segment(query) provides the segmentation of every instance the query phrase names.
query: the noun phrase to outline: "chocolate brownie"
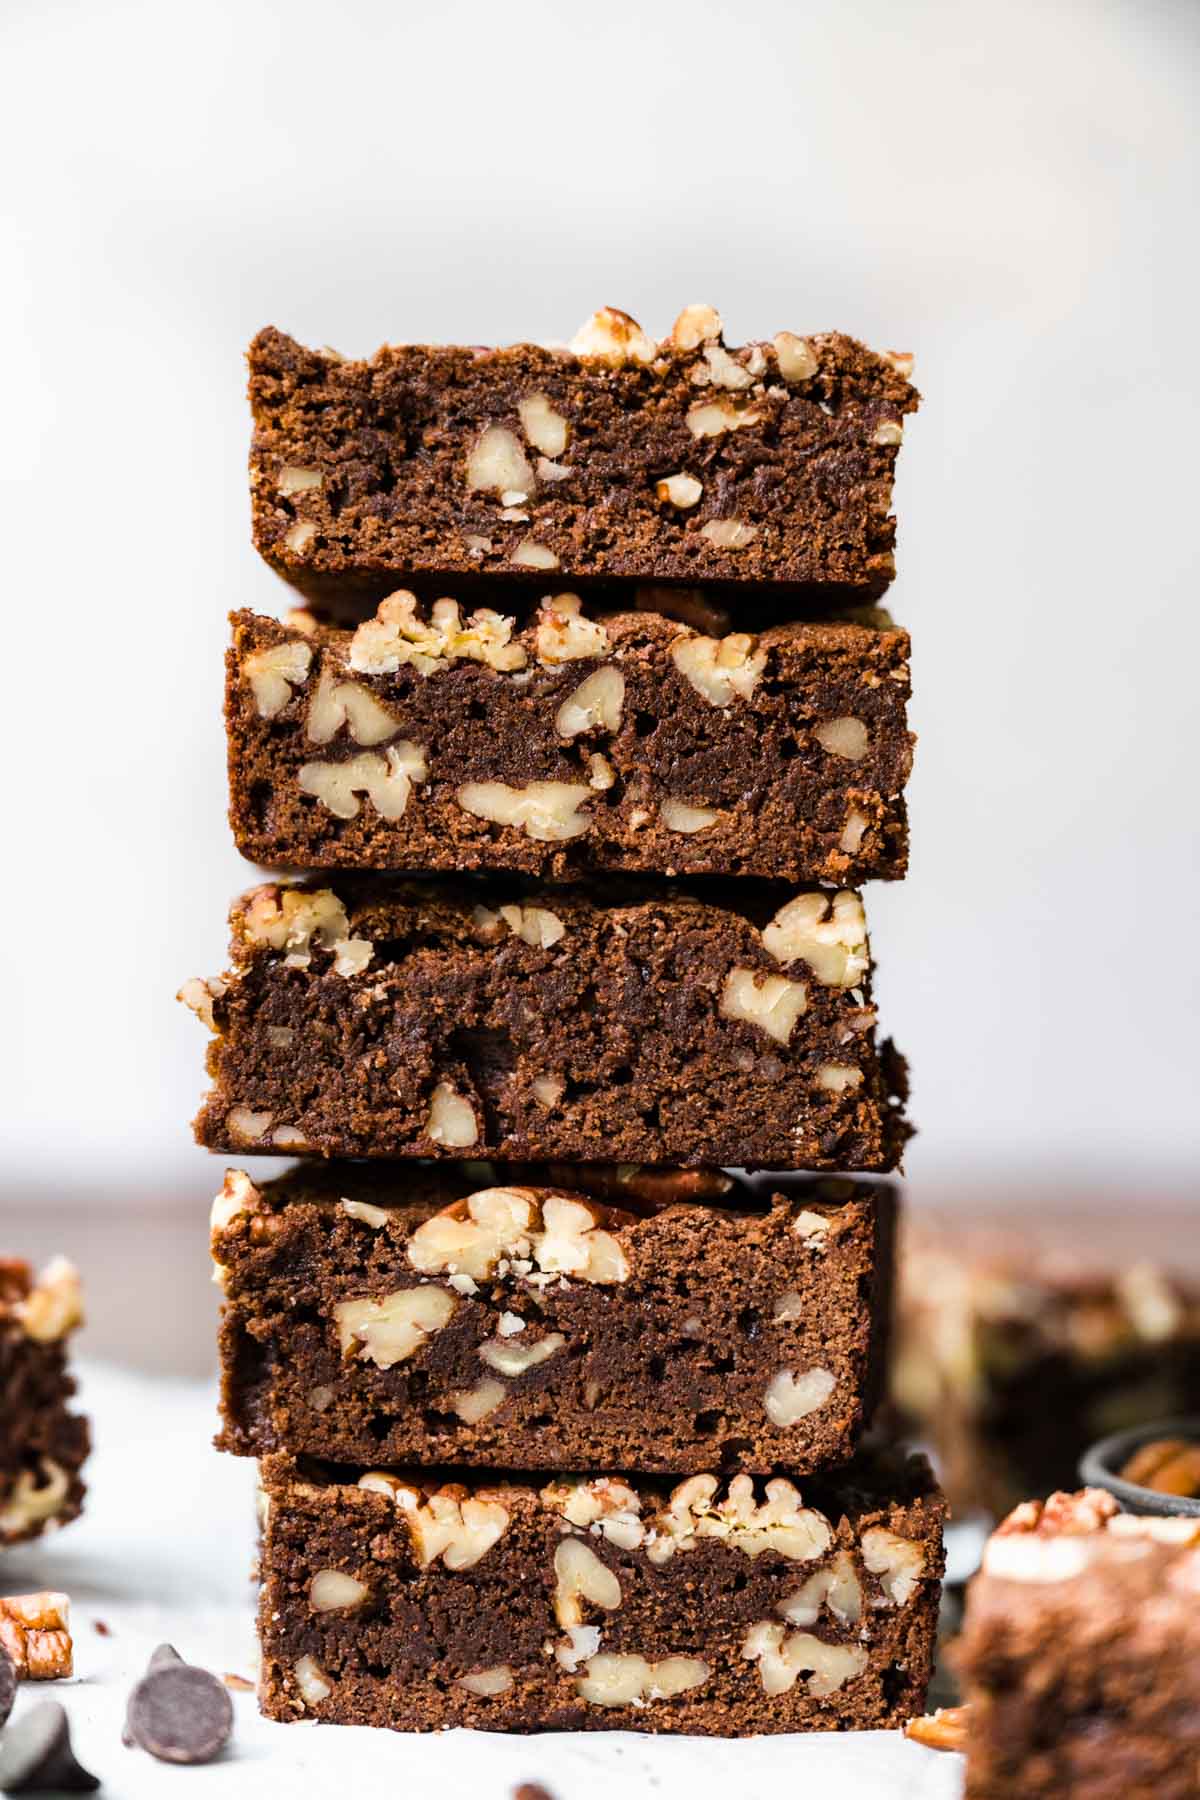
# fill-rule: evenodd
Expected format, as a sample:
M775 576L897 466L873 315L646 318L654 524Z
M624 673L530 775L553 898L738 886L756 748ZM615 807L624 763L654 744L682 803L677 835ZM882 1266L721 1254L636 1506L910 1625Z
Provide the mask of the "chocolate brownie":
M551 571L570 581L616 577L658 582L763 584L878 596L893 576L892 478L905 415L918 405L909 356L877 354L838 332L802 338L788 332L731 352L724 347L721 320L710 307L689 307L657 345L628 316L608 308L593 316L569 348L387 346L366 362L304 348L275 328L263 330L250 346L251 478L255 545L278 572L313 594L348 583L378 597L411 575L444 578L502 573L541 583Z
M616 1729L726 1735L894 1726L921 1709L930 1672L942 1561L943 1503L922 1460L865 1464L797 1490L790 1481L696 1474L678 1485L595 1474L578 1480L369 1472L295 1463L280 1453L262 1464L266 1504L259 1617L262 1709L271 1717L427 1730L459 1725L495 1730Z
M906 1429L931 1447L955 1515L978 1509L999 1517L1022 1497L1072 1485L1082 1453L1096 1439L1118 1429L1200 1410L1200 1266L1189 1245L1187 1214L1140 1205L1120 1214L1044 1203L1037 1212L1014 1196L1001 1211L909 1210L901 1236L896 1350L892 1386Z
M573 594L545 599L537 622L517 628L522 597L501 583L491 606L467 616L449 599L423 611L410 593L395 593L355 632L321 626L302 612L285 624L245 612L234 614L226 697L232 829L241 853L269 867L426 870L502 869L562 880L606 868L667 874L748 875L846 883L905 874L908 827L903 798L914 741L906 729L909 640L882 613L859 622L789 623L760 634L707 635L651 611L589 619Z
M69 1335L82 1321L81 1291L76 1270L63 1259L55 1259L36 1280L28 1263L15 1257L0 1257L0 1549L71 1522L80 1512L85 1491L80 1472L89 1450L88 1422L68 1409L76 1385L67 1368L66 1346Z
M621 1468L680 1474L712 1467L801 1474L849 1460L877 1397L888 1303L893 1195L889 1188L818 1177L788 1178L771 1198L732 1182L724 1205L667 1202L636 1213L555 1185L494 1185L452 1164L372 1171L337 1164L260 1186L231 1169L212 1210L212 1253L225 1297L221 1330L223 1449L256 1456L279 1449L338 1461L533 1469Z
M1085 1490L1018 1507L988 1542L981 1571L969 1588L964 1628L955 1655L967 1699L967 1800L1059 1800L1196 1799L1200 1779L1200 1521L1119 1514L1109 1494Z
M895 1093L903 1071L876 1048L865 921L857 894L801 891L771 914L779 894L757 899L731 883L728 904L670 889L626 899L617 883L515 896L464 882L440 886L344 880L337 887L264 885L241 897L232 912L234 970L214 981L188 983L180 994L214 1030L207 1066L215 1084L196 1122L197 1141L211 1148L357 1156L462 1156L887 1171L896 1165L905 1134Z

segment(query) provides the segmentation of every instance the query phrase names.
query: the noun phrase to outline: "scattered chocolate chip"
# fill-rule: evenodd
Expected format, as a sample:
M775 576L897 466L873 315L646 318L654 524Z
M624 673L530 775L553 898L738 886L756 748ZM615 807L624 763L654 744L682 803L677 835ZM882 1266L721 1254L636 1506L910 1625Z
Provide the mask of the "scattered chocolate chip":
M93 1620L93 1628L98 1635L107 1638L113 1635L111 1627L103 1620L98 1618Z
M251 1680L239 1674L228 1672L222 1674L223 1683L231 1690L243 1692L254 1692L254 1684Z
M147 1673L151 1673L162 1667L183 1665L184 1660L173 1646L168 1643L163 1643L157 1647L151 1655L147 1667Z
M159 1660L137 1684L129 1697L125 1731L130 1740L162 1761L186 1764L210 1762L227 1743L233 1724L232 1702L223 1684L208 1671L180 1661L169 1645L154 1653ZM170 1650L172 1661L163 1654Z
M18 1683L18 1678L13 1662L4 1650L0 1648L0 1728L6 1723L15 1701Z
M72 1752L67 1714L58 1702L45 1702L33 1708L14 1725L8 1727L0 1744L0 1792L7 1794L43 1792L92 1792L100 1787L99 1779L81 1766Z

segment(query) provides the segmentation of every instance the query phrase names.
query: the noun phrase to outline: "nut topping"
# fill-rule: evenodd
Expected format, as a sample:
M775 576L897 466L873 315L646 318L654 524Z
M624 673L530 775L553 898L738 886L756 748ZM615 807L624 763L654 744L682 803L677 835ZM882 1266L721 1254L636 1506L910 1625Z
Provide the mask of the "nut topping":
M425 1345L427 1338L447 1324L458 1306L457 1295L433 1284L400 1289L380 1299L367 1298L340 1302L332 1309L343 1356L359 1353L383 1370L405 1360Z
M549 948L565 935L566 928L559 916L548 909L531 905L510 905L501 906L499 910L500 916L508 925L512 933L531 947L538 948Z
M749 699L765 667L767 652L755 649L755 639L748 634L734 633L719 640L697 635L687 635L676 640L671 647L672 661L696 691L712 705L723 708L729 706L735 697Z
M857 986L870 967L865 918L860 897L848 889L831 896L818 892L801 893L785 905L761 934L764 947L778 962L789 963L804 960L822 985L847 989Z
M615 366L652 363L658 355L658 347L630 315L616 308L604 307L593 314L572 339L569 348L576 357L603 361Z
M817 1510L803 1508L799 1491L785 1478L773 1478L766 1483L764 1500L756 1503L754 1481L746 1474L733 1477L724 1500L714 1503L720 1483L711 1473L690 1477L673 1490L666 1508L652 1520L648 1556L656 1565L665 1562L677 1550L688 1551L703 1537L721 1537L751 1559L771 1549L794 1561L813 1561L830 1548L834 1537L828 1522Z
M313 653L308 645L298 640L287 640L250 655L245 659L242 670L243 678L250 686L258 715L265 720L278 715L292 698L292 687L302 685L308 679Z
M348 978L367 966L374 951L370 940L350 938L348 917L343 902L329 888L311 891L268 884L250 892L235 910L233 916L234 931L250 946L263 944L278 951L288 951L288 966L307 967L311 947L315 944L335 952L334 971Z
M786 382L807 381L818 372L819 365L816 355L806 340L790 332L777 333L773 340L780 373Z
M53 1259L41 1273L35 1286L12 1306L12 1315L29 1339L46 1344L60 1341L84 1322L81 1281L75 1266L60 1256Z
M361 809L359 793L367 796L381 818L397 821L405 813L414 782L424 782L428 774L424 751L410 740L402 740L382 752L364 752L349 760L338 762L308 762L300 768L297 779L301 791L317 799L333 816L345 820L357 817Z
M720 315L711 305L693 304L685 307L677 317L667 340L671 347L677 351L685 353L721 339L723 331L723 323Z
M458 603L451 599L435 600L428 624L418 615L415 595L401 590L380 602L375 618L358 626L351 643L348 660L350 668L363 674L389 674L408 664L426 677L450 660L474 660L505 673L525 668L527 660L523 646L510 642L514 621L486 608L474 611L463 624ZM490 549L490 541L480 540L480 547Z
M778 1042L788 1044L797 1021L807 1010L808 994L807 985L771 975L762 976L748 967L738 966L728 972L718 1008L723 1016L760 1027Z
M407 1255L414 1268L426 1274L462 1271L478 1281L498 1273L501 1262L527 1261L544 1273L556 1273L604 1286L627 1280L630 1267L618 1239L600 1227L598 1210L582 1202L557 1195L541 1196L536 1189L492 1188L452 1203L419 1226L409 1241Z
M569 592L548 597L542 601L535 636L536 655L539 662L551 666L569 661L605 656L610 648L607 632L601 624L582 615L580 597Z
M420 1567L428 1567L440 1556L445 1568L455 1571L478 1564L504 1533L510 1521L508 1511L497 1501L470 1496L463 1487L446 1486L431 1494L423 1505L417 1491L397 1478L372 1472L360 1479L358 1486L392 1493L399 1511L403 1513Z
M588 675L559 708L554 725L560 736L571 740L594 727L613 734L620 728L625 690L624 676L614 664L604 664Z
M792 1425L820 1408L828 1400L836 1384L835 1377L827 1369L814 1368L798 1375L791 1369L778 1370L768 1385L764 1398L764 1407L773 1424L781 1428Z
M463 810L488 822L520 828L534 841L547 842L566 841L585 834L591 825L590 816L582 811L583 805L593 797L588 785L551 781L535 781L519 788L495 781L465 783L458 788L456 799Z

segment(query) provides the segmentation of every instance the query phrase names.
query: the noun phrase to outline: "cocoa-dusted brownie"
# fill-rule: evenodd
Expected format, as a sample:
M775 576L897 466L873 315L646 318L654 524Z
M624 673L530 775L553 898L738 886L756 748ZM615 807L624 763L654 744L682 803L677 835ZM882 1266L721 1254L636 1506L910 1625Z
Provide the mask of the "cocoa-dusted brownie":
M907 1432L930 1446L955 1515L979 1509L1001 1518L1019 1499L1073 1485L1081 1454L1095 1440L1119 1429L1200 1410L1200 1254L1190 1245L1190 1216L1176 1207L1139 1205L1117 1212L1044 1200L1036 1209L1019 1195L1006 1197L1003 1209L911 1208L901 1231L896 1348L891 1385Z
M908 635L866 608L858 621L782 624L762 632L711 635L649 610L591 618L575 594L545 598L536 620L520 625L523 596L501 583L490 606L467 614L450 598L423 607L410 592L393 593L355 632L330 628L299 612L285 624L247 612L234 614L226 696L232 829L242 854L269 867L422 870L503 869L563 880L606 868L667 874L751 875L843 883L905 874L908 838L903 792L910 768Z
M893 576L892 479L905 416L919 404L908 355L877 354L838 332L801 337L789 332L730 351L712 307L685 308L666 340L655 344L629 316L608 307L594 315L568 348L387 346L365 362L307 349L273 327L260 332L249 349L254 542L277 571L311 593L348 583L379 596L410 575L446 578L501 572L540 582L552 571L572 582L597 577L693 583L769 584L876 596Z
M893 1199L890 1188L829 1177L781 1178L781 1193L732 1182L721 1206L684 1200L631 1211L551 1183L482 1185L475 1171L443 1164L370 1170L336 1163L258 1186L242 1171L230 1170L212 1209L212 1254L222 1289L222 1448L256 1456L278 1449L337 1461L532 1469L620 1468L679 1474L714 1467L799 1474L849 1461L877 1397L889 1308Z
M922 1459L867 1462L797 1489L789 1480L695 1474L678 1485L604 1474L575 1479L370 1471L295 1463L280 1453L261 1464L266 1501L259 1619L262 1709L271 1717L427 1730L456 1725L494 1730L621 1729L723 1736L894 1726L922 1708L932 1657L942 1558L943 1502Z
M969 1586L964 1628L954 1655L967 1701L967 1800L1141 1800L1194 1800L1200 1789L1200 1520L1119 1514L1113 1499L1101 1490L1083 1490L1020 1506L986 1545L981 1571Z
M15 1257L0 1257L0 1549L71 1522L80 1512L85 1491L80 1472L90 1447L88 1421L68 1409L76 1385L66 1366L68 1336L82 1323L81 1288L76 1270L62 1258L55 1259L36 1279L28 1262Z
M263 885L240 898L231 912L233 969L215 981L187 983L181 994L214 1031L207 1063L214 1085L195 1123L199 1143L224 1150L313 1151L328 1156L478 1156L541 1161L606 1161L882 1171L895 1167L905 1136L896 1090L904 1075L898 1059L876 1049L865 920L855 892L802 891L780 905L730 883L727 902L670 889L629 899L615 882L506 898L509 889L344 879L336 887Z

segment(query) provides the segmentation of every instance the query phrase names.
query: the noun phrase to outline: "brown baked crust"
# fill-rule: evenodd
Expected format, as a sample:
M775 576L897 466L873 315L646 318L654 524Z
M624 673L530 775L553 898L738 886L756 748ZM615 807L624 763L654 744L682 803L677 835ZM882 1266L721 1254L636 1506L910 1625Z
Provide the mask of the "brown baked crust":
M876 1399L883 1354L894 1194L887 1186L794 1177L769 1199L740 1184L721 1207L684 1201L634 1213L542 1182L496 1189L452 1165L373 1173L338 1165L259 1186L232 1170L213 1208L212 1252L225 1297L221 1328L223 1449L260 1456L276 1449L340 1462L543 1469L614 1468L681 1474L713 1467L803 1474L849 1461ZM345 1304L424 1300L435 1288L451 1312L403 1354L347 1340L339 1324ZM526 1219L522 1229L487 1240L471 1209L486 1219L489 1204ZM560 1220L582 1229L569 1243L545 1237ZM587 1250L600 1232L606 1266L590 1269ZM798 1379L814 1390L796 1400L794 1421L782 1422ZM454 1228L440 1250L436 1233L448 1220Z
M558 889L501 903L490 888L342 880L337 889L269 884L242 897L232 912L234 969L214 982L190 984L182 991L215 1031L207 1062L214 1086L195 1124L198 1142L215 1149L367 1157L493 1156L501 1160L638 1162L883 1172L896 1167L906 1133L900 1114L904 1070L876 1042L862 909L855 895L796 895L771 917L780 896L754 897L736 883L726 904L673 889L627 901L619 887ZM815 945L797 907L815 931L837 939ZM795 953L800 938L818 966Z
M85 1489L80 1473L90 1447L89 1422L68 1409L77 1385L67 1369L67 1337L79 1322L78 1285L73 1269L59 1260L36 1279L27 1261L7 1256L0 1259L0 1549L27 1540L71 1522L81 1511Z
M804 1560L781 1553L770 1536L728 1532L681 1541L663 1526L670 1485L592 1477L585 1487L493 1476L457 1483L427 1471L360 1489L355 1472L303 1467L277 1455L262 1464L266 1503L259 1624L262 1653L260 1702L266 1715L427 1731L455 1724L494 1730L617 1729L721 1735L894 1726L921 1709L931 1665L940 1573L943 1501L921 1463L855 1467L838 1481L804 1483L802 1494L739 1477L740 1505L803 1509L813 1537ZM437 1558L421 1563L438 1541L425 1533L431 1494L442 1508L476 1499L499 1534L470 1565L448 1569ZM834 1564L853 1585L837 1592L844 1615L816 1595L811 1624L785 1624L778 1608ZM581 1597L570 1629L555 1559L564 1543L601 1579L600 1603ZM657 1667L635 1674L626 1663L607 1668L641 1689L637 1703L599 1704L586 1685L600 1677L605 1657L640 1658ZM764 1660L745 1649L755 1627L791 1650L780 1691L764 1692ZM729 1503L729 1488L714 1481L712 1500L673 1515L689 1524ZM871 1572L881 1550L908 1559L911 1581ZM826 1665L828 1692L814 1694L806 1657ZM351 1579L350 1586L311 1582L323 1570ZM498 1692L470 1692L461 1681L481 1677ZM314 1610L339 1595L350 1604Z
M1096 1800L1152 1795L1158 1800L1191 1800L1196 1792L1196 1721L1200 1708L1200 1526L1196 1520L1119 1518L1107 1493L1057 1494L1044 1512L1035 1503L1021 1508L988 1543L983 1569L969 1588L964 1630L955 1645L955 1662L968 1702L968 1800L1040 1800L1078 1794Z
M538 623L518 624L522 593L508 582L488 600L506 626L486 648L503 666L463 655L427 657L406 641L397 652L414 659L379 670L361 668L361 635L301 621L285 624L246 612L234 614L226 693L231 825L241 854L268 867L450 871L493 869L564 881L604 869L687 875L748 875L853 884L873 877L899 879L907 868L908 831L903 795L913 752L904 714L910 690L908 634L885 623L789 623L752 637L710 637L654 612L622 612L603 619L601 642L560 662L540 656ZM480 816L477 784L500 783L516 797L547 782L568 784L582 803L566 840L546 837L542 828ZM399 817L362 787L334 794L324 785L353 769L362 781L385 778L398 746L413 775L399 799ZM690 679L674 658L703 652L740 657L741 689ZM348 717L332 734L322 697L346 682L383 709L360 728ZM263 671L293 653L294 679L263 687ZM413 612L428 638L428 607ZM582 689L584 711L570 710Z
M449 578L502 573L544 582L548 570L567 582L616 577L662 582L767 584L878 596L893 576L892 478L903 418L919 404L903 359L880 356L839 332L801 339L800 365L813 373L784 378L777 339L725 355L719 335L684 346L666 339L650 362L522 344L506 348L386 346L365 362L306 349L275 328L267 328L249 346L254 543L279 574L312 593L331 583L383 594L402 576ZM488 432L498 432L513 489L469 487L491 471L469 462ZM558 458L541 456L538 440L554 445L519 409L536 395L566 428L567 444ZM662 496L658 484L681 474L701 483L699 498Z

